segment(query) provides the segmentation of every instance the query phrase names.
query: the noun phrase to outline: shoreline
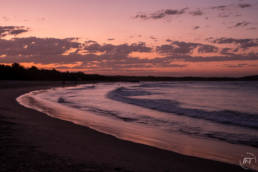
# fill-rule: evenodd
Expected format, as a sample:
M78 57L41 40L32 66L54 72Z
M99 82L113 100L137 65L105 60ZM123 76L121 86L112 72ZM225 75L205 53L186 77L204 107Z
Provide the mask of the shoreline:
M73 124L73 123L50 117L40 112L23 107L16 102L17 97L25 93L36 90L51 88L57 86L62 86L61 82L59 83L44 82L44 86L41 82L30 82L35 84L30 84L18 80L19 86L11 88L12 82L6 82L4 87L0 85L0 92L1 96L0 103L0 127L3 134L0 139L0 143L1 147L0 152L2 156L0 159L2 163L0 168L7 171L27 171L31 170L42 171L56 170L71 171L141 171L190 171L194 170L199 171L246 171L239 166L182 155L169 151L163 150L145 145L134 143L128 141L120 140L112 136L101 133L86 127Z

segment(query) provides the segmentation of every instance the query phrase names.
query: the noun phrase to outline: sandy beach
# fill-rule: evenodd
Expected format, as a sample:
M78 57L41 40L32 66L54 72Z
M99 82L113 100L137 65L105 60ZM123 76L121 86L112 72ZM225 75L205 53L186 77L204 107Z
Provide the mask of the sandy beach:
M126 141L120 140L116 138L93 130L86 127L79 126L69 122L53 118L39 112L25 108L16 102L16 98L23 94L34 90L45 89L62 85L58 82L53 83L43 82L13 82L1 81L0 86L0 129L1 133L0 138L0 171L93 171L180 171L239 171L247 171L238 166L236 166L219 162L181 155L176 153Z

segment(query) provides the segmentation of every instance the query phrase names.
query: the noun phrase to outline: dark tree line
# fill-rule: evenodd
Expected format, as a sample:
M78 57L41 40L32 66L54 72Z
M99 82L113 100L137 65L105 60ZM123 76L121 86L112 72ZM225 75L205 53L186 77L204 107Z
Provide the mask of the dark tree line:
M17 80L40 81L102 81L106 82L123 81L135 82L140 81L196 81L224 81L253 80L258 80L258 75L254 76L250 76L238 78L233 78L225 77L219 78L211 77L213 78L203 77L166 77L144 76L108 76L93 74L86 74L82 72L61 72L54 69L50 70L44 69L38 69L37 67L33 66L29 68L26 68L17 63L13 63L11 66L5 65L0 65L0 80Z
M41 80L48 81L70 81L91 80L97 80L102 79L101 76L97 75L87 75L81 72L61 72L54 69L50 70L44 69L38 69L37 67L33 66L29 68L26 68L17 63L13 63L11 66L5 65L0 65L0 79L3 80L28 80L33 81L33 80L37 81Z

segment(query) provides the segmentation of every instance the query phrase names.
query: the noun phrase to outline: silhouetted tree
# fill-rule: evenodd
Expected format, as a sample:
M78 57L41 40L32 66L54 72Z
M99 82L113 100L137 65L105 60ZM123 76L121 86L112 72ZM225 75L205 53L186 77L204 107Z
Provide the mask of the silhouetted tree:
M34 80L57 81L63 81L64 83L67 81L96 81L107 82L126 81L130 82L145 81L197 81L224 81L229 80L233 81L238 80L258 80L258 75L239 78L216 78L194 77L165 77L143 76L106 76L94 74L86 74L82 72L62 72L58 71L55 69L50 70L42 69L38 69L37 67L33 66L29 68L25 68L18 63L14 63L10 66L6 65L0 65L0 80Z

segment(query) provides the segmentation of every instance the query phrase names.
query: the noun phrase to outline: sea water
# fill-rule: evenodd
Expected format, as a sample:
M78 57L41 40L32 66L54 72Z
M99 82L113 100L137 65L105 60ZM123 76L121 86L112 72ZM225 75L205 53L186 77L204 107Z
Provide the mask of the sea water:
M258 82L215 82L182 81L178 82L150 82L128 83L110 83L88 84L71 87L63 87L34 91L21 96L17 98L18 102L27 107L43 112L52 117L72 122L79 125L86 126L101 132L112 135L118 138L152 146L159 148L177 152L182 154L210 159L234 164L238 165L244 154L249 153L258 156ZM258 169L257 165L253 168Z

